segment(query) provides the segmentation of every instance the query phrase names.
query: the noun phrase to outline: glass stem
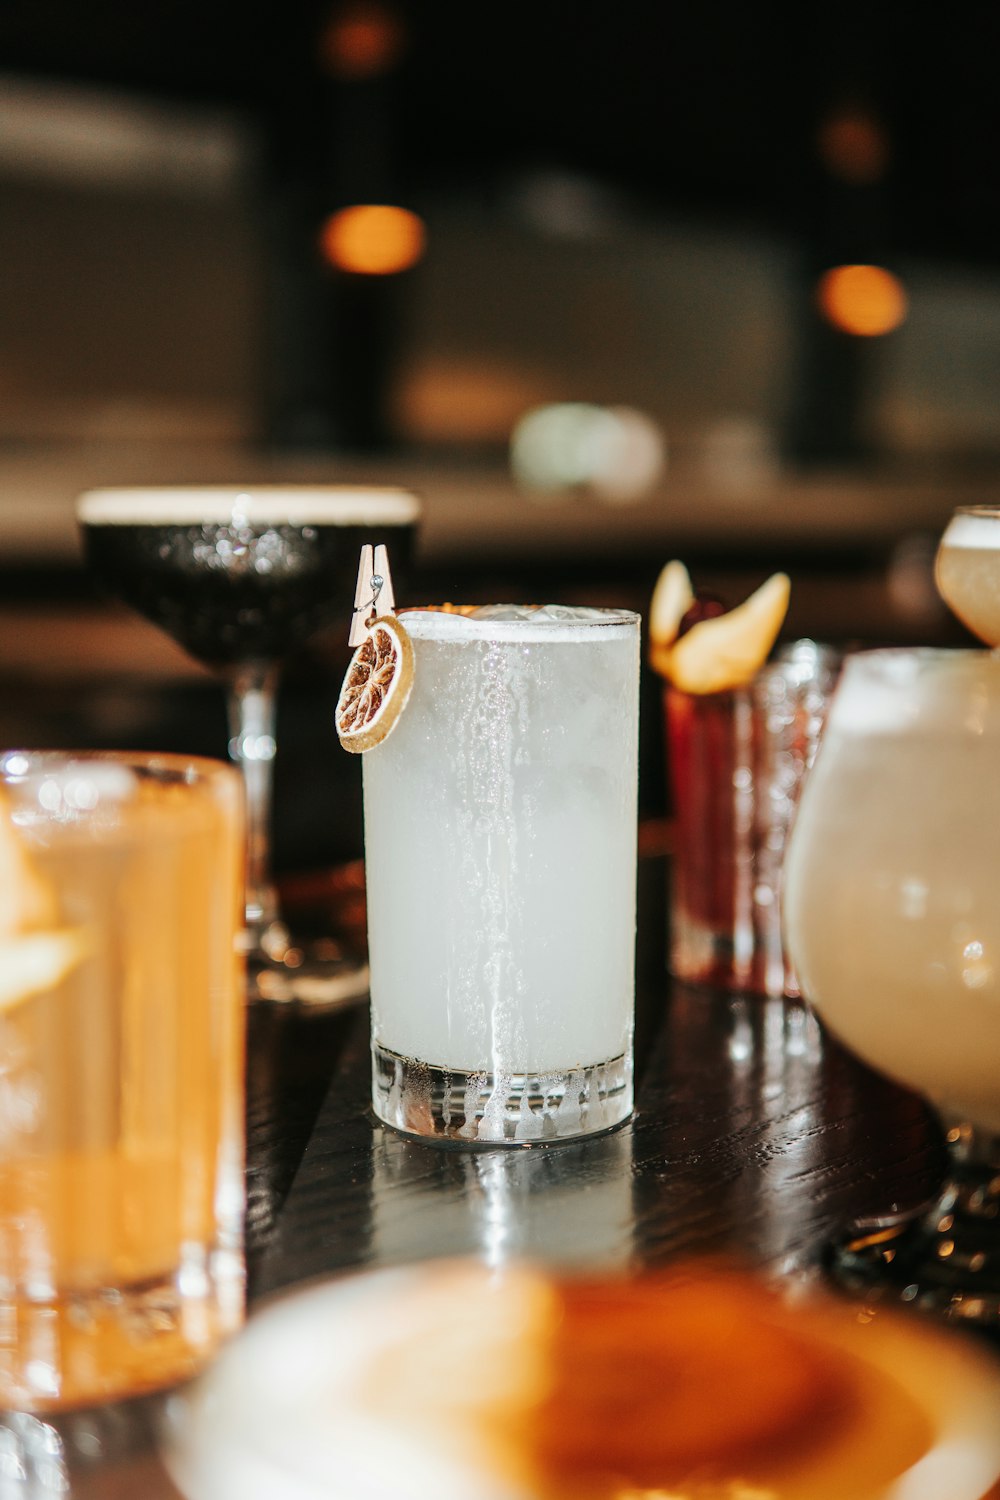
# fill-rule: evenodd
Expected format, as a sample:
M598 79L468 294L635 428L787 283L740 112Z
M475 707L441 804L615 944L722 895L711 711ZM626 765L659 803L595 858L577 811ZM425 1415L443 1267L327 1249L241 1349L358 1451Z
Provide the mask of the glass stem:
M949 1199L949 1208L966 1220L985 1221L992 1226L1000 1220L1000 1135L973 1125L944 1112L943 1116L950 1159L950 1168L945 1191Z
M271 950L282 945L285 934L279 920L277 896L270 873L270 826L272 803L272 769L276 746L275 731L278 667L272 664L252 663L236 668L228 680L229 755L241 771L245 789L246 811L246 920L250 953L263 948L272 958L279 955Z

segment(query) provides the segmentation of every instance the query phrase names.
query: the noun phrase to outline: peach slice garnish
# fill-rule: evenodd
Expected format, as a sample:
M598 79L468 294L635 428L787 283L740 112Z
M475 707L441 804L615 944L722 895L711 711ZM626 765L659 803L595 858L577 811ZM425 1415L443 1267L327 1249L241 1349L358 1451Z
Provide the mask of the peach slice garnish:
M736 688L749 682L767 659L785 619L790 598L790 580L785 573L775 573L740 605L722 614L698 621L680 638L676 633L688 604L678 617L672 641L655 634L651 606L650 636L651 640L650 661L655 670L680 690L697 696ZM669 609L674 611L683 595L679 581L666 581L661 573L666 603L660 606L665 627L669 629Z
M670 679L682 691L699 695L736 688L749 682L767 659L787 614L790 594L790 580L785 573L775 573L739 606L723 614L698 622L676 642L671 654Z
M651 599L649 615L649 635L651 643L658 647L669 647L676 641L682 619L695 600L695 595L687 569L683 563L675 559L665 564L657 580Z

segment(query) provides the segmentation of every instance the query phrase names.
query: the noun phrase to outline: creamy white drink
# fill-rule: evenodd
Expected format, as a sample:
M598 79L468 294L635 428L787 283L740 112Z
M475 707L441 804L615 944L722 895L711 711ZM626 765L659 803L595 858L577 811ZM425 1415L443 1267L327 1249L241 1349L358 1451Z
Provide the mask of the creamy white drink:
M871 651L848 658L815 767L805 789L785 866L785 933L806 994L835 1033L871 1064L924 1094L948 1115L1000 1132L1000 901L998 897L998 831L1000 827L1000 656L983 651Z
M432 611L404 612L402 619L414 646L414 683L411 698L389 738L364 756L365 831L376 1111L399 1128L469 1140L522 1142L607 1128L631 1110L631 1050L634 978L639 632L635 614L548 606L541 609L492 607L471 617Z

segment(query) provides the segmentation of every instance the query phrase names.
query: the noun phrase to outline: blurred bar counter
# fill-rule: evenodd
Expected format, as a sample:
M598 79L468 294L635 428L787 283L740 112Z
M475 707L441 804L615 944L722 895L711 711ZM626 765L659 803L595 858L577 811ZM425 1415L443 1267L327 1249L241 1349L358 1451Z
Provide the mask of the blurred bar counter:
M500 457L462 459L390 452L381 457L271 455L251 446L132 444L0 449L0 573L5 581L5 607L14 596L20 606L65 597L80 570L80 548L72 507L79 491L99 484L252 483L401 483L420 492L426 505L419 550L420 584L450 586L450 597L460 597L464 586L485 598L497 583L519 591L544 580L554 596L575 584L608 591L616 602L645 604L659 568L669 557L680 556L707 587L728 581L737 588L781 567L793 575L793 605L787 629L837 638L905 635L923 639L947 630L947 613L924 591L937 538L956 504L987 503L1000 494L1000 473L989 469L885 468L756 472L738 467L711 476L693 457L676 459L647 496L629 503L600 502L591 492L532 493L518 486ZM160 649L151 656L150 668L170 672L176 655ZM12 648L0 638L0 662L6 668ZM38 670L55 665L47 650Z
M640 500L603 502L566 491L533 494L517 485L501 457L469 458L388 452L383 457L270 453L250 445L126 443L0 448L0 561L5 568L22 560L69 564L80 557L72 508L77 492L96 485L249 482L406 484L425 497L424 554L431 560L460 560L471 551L515 558L535 549L552 556L598 557L635 547L716 552L723 557L788 553L815 555L829 549L844 555L881 550L918 531L939 533L956 503L987 503L1000 494L1000 471L988 467L896 466L765 471L733 465L712 475L693 457L676 459Z

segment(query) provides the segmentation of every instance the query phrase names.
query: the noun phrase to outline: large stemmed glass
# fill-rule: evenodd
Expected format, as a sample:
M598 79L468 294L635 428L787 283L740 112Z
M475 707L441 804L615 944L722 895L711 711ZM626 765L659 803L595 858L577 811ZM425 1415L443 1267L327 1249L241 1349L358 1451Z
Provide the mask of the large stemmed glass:
M231 756L243 774L247 805L246 942L251 998L329 1005L360 996L367 988L367 968L327 945L313 952L292 938L280 914L270 866L272 764L276 746L276 690L282 662L320 628L342 620L346 642L361 546L386 544L395 569L405 570L420 510L418 499L407 491L381 487L247 485L95 490L80 496L77 507L87 565L105 591L147 617L222 678L228 693Z
M889 1294L935 1311L1000 1327L1000 895L997 857L1000 815L1000 654L973 649L896 648L848 656L815 766L804 790L786 861L784 908L786 937L806 995L830 1029L871 1065L924 1095L937 1110L946 1132L950 1168L938 1198L907 1219L896 1215L857 1224L831 1252L829 1265L838 1280L873 1297Z

